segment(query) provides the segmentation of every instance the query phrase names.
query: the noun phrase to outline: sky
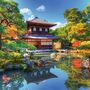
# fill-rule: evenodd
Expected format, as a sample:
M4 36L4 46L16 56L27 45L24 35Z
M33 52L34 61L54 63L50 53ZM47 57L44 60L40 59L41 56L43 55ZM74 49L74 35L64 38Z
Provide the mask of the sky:
M83 10L90 2L90 0L13 0L16 1L19 5L20 11L24 16L25 20L30 20L34 18L34 17L38 17L42 19L44 19L50 22L58 24L56 25L58 26L56 27L61 26L65 25L67 21L66 20L64 17L64 14L65 10L69 9L70 8L78 8L79 10Z

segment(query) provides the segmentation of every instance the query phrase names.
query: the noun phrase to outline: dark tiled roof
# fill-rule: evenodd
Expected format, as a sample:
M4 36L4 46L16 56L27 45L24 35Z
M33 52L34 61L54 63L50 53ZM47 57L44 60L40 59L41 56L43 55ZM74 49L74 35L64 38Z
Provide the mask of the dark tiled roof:
M35 17L35 18L29 21L26 22L34 23L45 24L54 25L52 26L56 25L56 24L48 22L47 20L44 20L37 17Z
M35 17L35 18L30 21L30 22L34 22L43 23L48 23L48 21L41 19L37 17Z

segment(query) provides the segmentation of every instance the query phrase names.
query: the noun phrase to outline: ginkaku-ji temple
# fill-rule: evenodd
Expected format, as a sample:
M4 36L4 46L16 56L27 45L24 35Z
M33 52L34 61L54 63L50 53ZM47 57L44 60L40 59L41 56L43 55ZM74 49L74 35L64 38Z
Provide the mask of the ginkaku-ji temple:
M29 44L31 44L35 46L39 49L52 49L53 43L54 40L58 40L60 38L56 36L53 36L53 35L49 33L49 31L51 27L56 25L57 24L49 23L48 21L40 19L41 18L35 17L35 18L29 21L27 21L27 32L24 36L23 38L25 41L26 42Z

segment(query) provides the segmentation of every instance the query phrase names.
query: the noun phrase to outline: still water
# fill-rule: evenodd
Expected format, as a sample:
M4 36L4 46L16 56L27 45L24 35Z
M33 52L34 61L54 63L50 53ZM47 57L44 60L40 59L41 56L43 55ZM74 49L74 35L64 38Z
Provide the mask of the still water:
M53 58L51 59L55 59L57 62L57 64L55 64L47 69L46 70L46 71L41 70L40 73L40 75L36 75L34 71L34 73L18 71L11 72L7 72L3 75L7 75L9 77L6 79L12 78L12 80L11 80L7 83L5 83L2 79L2 75L0 75L0 90L90 90L90 70L85 68L81 67L81 63L84 58L83 55L61 55L59 54L57 55Z

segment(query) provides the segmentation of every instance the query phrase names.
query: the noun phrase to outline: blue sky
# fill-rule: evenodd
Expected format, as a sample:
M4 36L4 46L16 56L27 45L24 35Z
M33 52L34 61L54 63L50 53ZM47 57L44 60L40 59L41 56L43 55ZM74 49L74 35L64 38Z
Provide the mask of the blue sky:
M85 8L88 4L89 2L90 4L90 0L13 0L16 1L19 5L19 7L21 12L24 16L26 20L30 19L29 20L36 16L40 18L48 20L50 22L52 22L57 23L62 25L62 24L66 23L66 19L64 17L64 12L66 9L73 8L79 8L81 10Z

